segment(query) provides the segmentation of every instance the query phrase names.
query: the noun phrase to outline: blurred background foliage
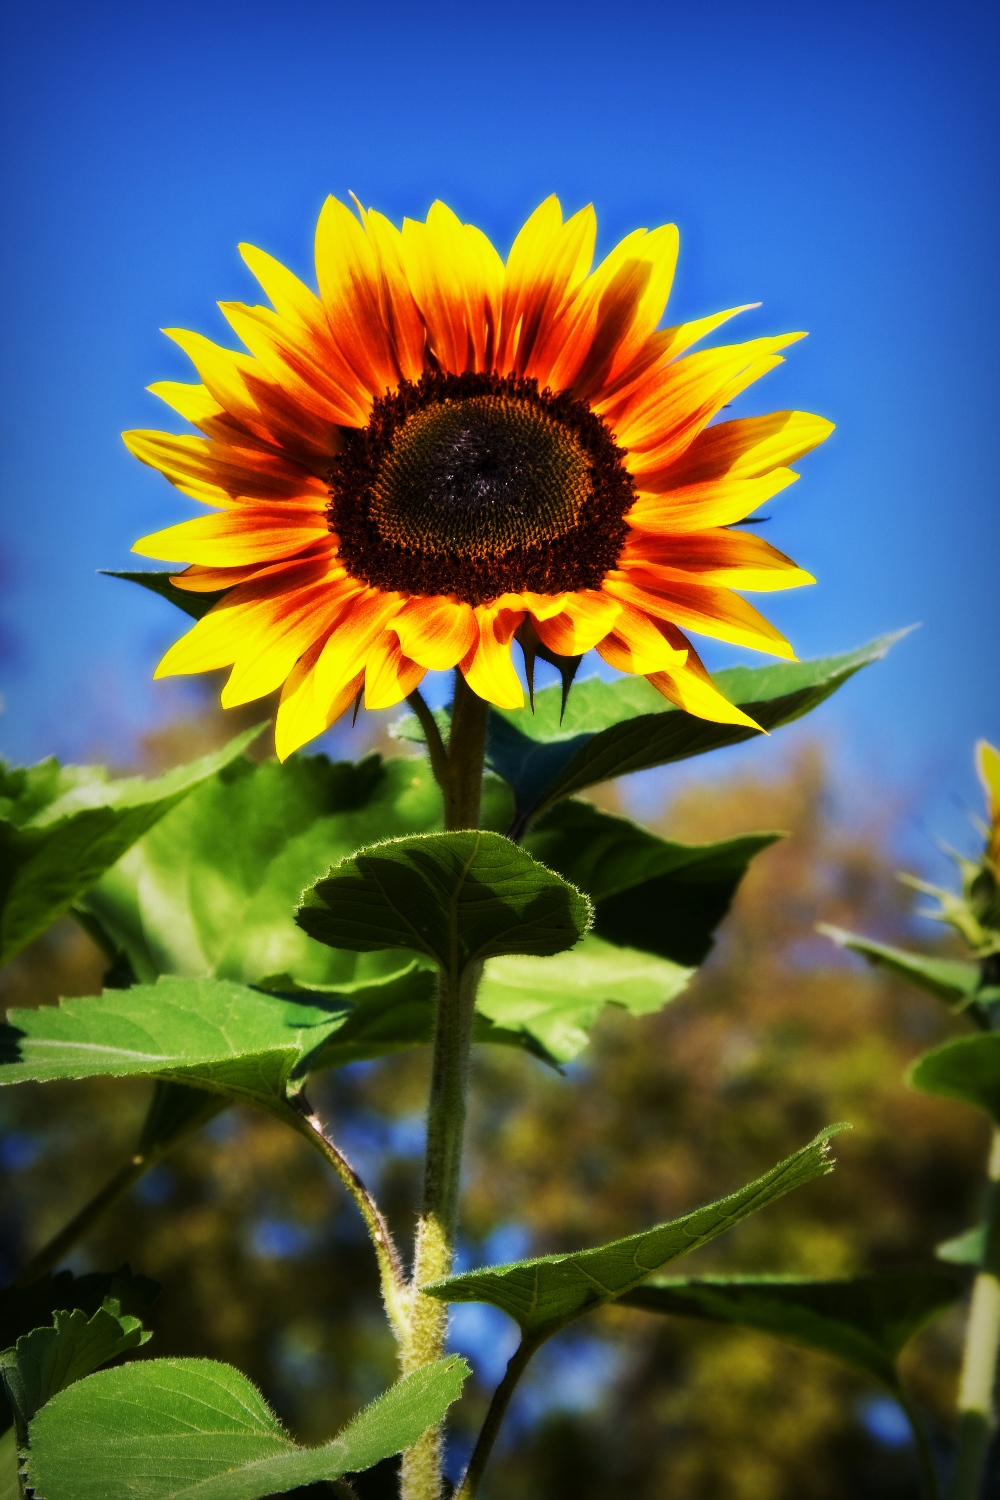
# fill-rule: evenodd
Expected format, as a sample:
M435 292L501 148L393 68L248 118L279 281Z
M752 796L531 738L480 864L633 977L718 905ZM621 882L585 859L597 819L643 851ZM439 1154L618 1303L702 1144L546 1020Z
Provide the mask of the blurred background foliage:
M775 827L791 835L755 859L712 955L688 993L660 1014L637 1021L608 1007L587 1052L560 1075L509 1049L477 1049L461 1267L598 1243L682 1212L752 1179L832 1120L849 1119L855 1130L837 1140L838 1169L685 1260L685 1274L732 1270L834 1275L933 1263L933 1246L973 1222L988 1134L984 1119L904 1086L903 1069L918 1052L961 1027L928 997L838 951L814 932L820 920L895 941L912 940L910 898L894 878L893 841L909 809L866 790L863 815L831 780L819 746L801 737L777 752L769 779L741 770L706 784L689 777L643 820L668 837L697 841ZM485 1490L489 1500L664 1500L908 1500L916 1491L905 1420L893 1401L831 1361L753 1333L611 1308L558 1338L538 1356L516 1403ZM164 1284L151 1318L155 1355L194 1354L230 1361L250 1375L301 1440L319 1441L394 1378L394 1360L367 1240L350 1203L303 1143L264 1116L230 1109L146 1177L73 1255L73 1270L108 1268L124 1260ZM98 1080L7 1089L0 1096L0 1272L6 1280L131 1151L148 1096L148 1084ZM418 1196L427 1049L316 1079L309 1095L407 1243ZM26 1005L97 990L105 963L82 932L66 918L0 974L0 1003ZM493 1308L457 1307L451 1337L478 1372L457 1412L450 1466L457 1473L515 1340L513 1326ZM939 1320L909 1348L903 1370L939 1441L945 1441L959 1363L960 1314ZM154 771L210 750L233 733L236 716L209 709L146 740L141 768ZM387 1500L395 1488L388 1464L357 1482L362 1500ZM343 753L359 755L385 727L363 719ZM619 789L602 788L601 805L626 812Z

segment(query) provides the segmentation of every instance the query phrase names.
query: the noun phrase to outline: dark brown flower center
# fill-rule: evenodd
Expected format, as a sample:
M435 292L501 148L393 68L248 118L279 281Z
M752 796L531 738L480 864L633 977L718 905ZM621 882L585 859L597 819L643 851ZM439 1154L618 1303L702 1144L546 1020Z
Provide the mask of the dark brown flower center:
M454 594L474 604L521 590L549 593L596 587L616 561L628 529L623 517L635 499L633 481L607 427L584 403L537 389L537 384L514 376L429 374L376 401L367 428L344 431L344 446L331 471L330 523L349 571L376 587L420 594Z

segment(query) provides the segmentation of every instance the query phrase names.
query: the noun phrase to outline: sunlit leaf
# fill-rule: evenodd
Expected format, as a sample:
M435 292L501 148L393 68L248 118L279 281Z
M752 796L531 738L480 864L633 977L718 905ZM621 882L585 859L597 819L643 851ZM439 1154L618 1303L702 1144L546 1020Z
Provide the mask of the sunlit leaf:
M500 1026L524 1028L558 1062L568 1062L588 1044L588 1034L607 1003L615 1003L637 1016L657 1011L683 991L695 971L651 954L612 945L590 934L569 952L545 958L511 956L489 960L477 996L478 1011Z
M4 962L51 923L98 880L138 840L196 788L239 757L260 731L259 727L239 735L223 749L151 781L136 777L111 782L101 767L60 766L54 759L29 768L0 767L0 962Z
M869 1374L895 1390L898 1386L895 1361L906 1343L937 1314L955 1302L961 1293L952 1278L937 1272L917 1270L830 1280L775 1276L715 1276L696 1278L658 1278L622 1296L620 1303L651 1312L704 1319L757 1329L827 1354Z
M365 1469L413 1444L427 1428L437 1423L460 1393L469 1368L455 1356L424 1367L394 1386L344 1428L333 1441L316 1448L300 1448L290 1438L250 1381L231 1366L202 1359L141 1361L95 1375L68 1388L43 1408L30 1425L27 1470L38 1500L255 1500Z
M914 1063L909 1074L910 1084L923 1091L961 1101L986 1113L1000 1126L1000 1032L963 1037L947 1042L925 1054Z
M501 1309L517 1322L528 1340L540 1341L583 1314L634 1289L674 1259L701 1246L786 1193L833 1170L828 1151L829 1139L846 1125L832 1125L816 1136L814 1140L752 1183L726 1197L675 1220L595 1249L549 1256L471 1272L427 1284L421 1290L446 1302L487 1302Z
M712 945L714 931L725 914L753 856L783 836L772 832L745 835L706 845L688 845L665 840L627 820L602 812L590 804L572 799L556 806L539 822L525 840L526 849L589 895L595 906L594 931L597 936L687 965L702 963Z
M360 850L307 892L296 919L310 936L338 948L368 951L384 948L419 952L446 970L460 972L472 963L507 953L544 955L560 952L574 944L590 924L589 902L578 891L502 836L486 830L466 830L394 840Z
M974 1000L981 980L979 966L958 960L929 957L868 939L827 924L818 924L818 930L841 946L861 955L874 965L892 972L958 1009L964 1008Z

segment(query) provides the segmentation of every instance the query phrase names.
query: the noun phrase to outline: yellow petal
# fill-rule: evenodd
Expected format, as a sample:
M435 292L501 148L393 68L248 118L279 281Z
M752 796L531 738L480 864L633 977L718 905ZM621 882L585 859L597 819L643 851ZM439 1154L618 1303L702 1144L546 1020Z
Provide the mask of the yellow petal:
M415 689L426 674L426 669L410 659L403 653L397 636L388 630L373 646L368 655L365 671L365 707L370 710L385 709L400 703Z
M686 647L686 659L683 664L671 669L650 674L648 680L669 700L692 715L712 722L738 724L764 732L759 725L735 705L731 704L719 691L690 643L674 626L661 626L670 640L678 646Z
M581 655L598 644L614 626L622 610L620 602L600 590L580 590L557 599L558 608L554 611L544 609L545 596L522 594L521 599L526 604L538 634L544 645L559 655L572 656Z
M670 622L713 638L795 660L794 650L784 636L744 599L726 589L676 583L663 585L647 571L631 568L628 574L610 574L603 587L614 596L657 619Z
M214 566L239 566L260 561L278 560L302 550L330 535L325 513L314 505L249 503L229 510L197 518L149 535L137 541L132 550L142 556L167 560L176 559Z
M384 593L375 589L368 589L358 596L330 634L316 665L316 690L319 701L330 701L339 696L347 682L363 672L369 654L405 601L399 593Z
M300 657L320 639L324 640L349 605L354 589L352 582L339 588L324 581L290 592L281 609L264 626L252 632L241 646L230 676L221 694L222 707L228 708L252 701L274 691L284 682Z
M315 689L315 666L325 643L321 640L303 657L286 680L280 699L275 728L275 749L279 760L284 762L293 751L325 731L356 699L364 680L363 673L346 683L336 697L318 698Z
M613 629L598 645L597 649L602 658L618 670L638 675L646 675L663 670L672 670L684 665L686 650L675 646L657 624L639 609L624 605Z
M798 479L798 475L790 468L778 468L758 478L746 480L727 476L657 493L643 489L626 517L632 529L652 535L679 536L718 526L727 526L743 520L761 505Z
M175 411L187 420L198 427L205 421L221 415L225 409L214 399L205 385L170 381L161 381L148 385L147 390L161 399Z
M426 669L447 670L456 665L475 644L478 632L472 606L451 596L428 596L411 598L392 622L392 626L406 655Z
M814 414L796 411L779 411L762 416L738 419L717 424L701 432L669 470L659 477L663 487L671 489L717 479L723 475L731 479L753 479L781 466L791 464L825 440L834 430L834 424Z
M324 322L323 308L319 298L285 266L264 251L242 242L238 248L245 262L260 284L280 317L291 319L310 329Z
M480 638L461 661L461 670L469 686L477 695L501 708L514 709L524 706L524 694L511 657L511 639L526 614L516 595L506 595L488 605L477 606L474 611Z
M628 576L634 567L646 570L662 584L692 583L755 591L775 591L814 583L815 579L758 535L724 529L714 528L683 536L665 537L630 536L617 566Z

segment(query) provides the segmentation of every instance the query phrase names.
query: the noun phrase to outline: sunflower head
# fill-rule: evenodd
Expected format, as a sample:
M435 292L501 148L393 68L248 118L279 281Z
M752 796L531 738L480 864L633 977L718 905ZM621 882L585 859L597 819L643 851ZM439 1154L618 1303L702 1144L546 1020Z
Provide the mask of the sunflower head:
M524 702L511 643L565 666L594 646L613 668L645 675L667 698L696 715L724 722L752 723L718 693L684 630L791 657L789 643L735 590L787 588L813 580L757 535L732 528L797 477L787 465L828 436L832 424L799 411L712 422L737 393L778 363L795 334L690 353L691 346L742 308L661 330L678 248L674 227L632 233L591 271L596 222L591 208L566 220L552 197L527 220L504 263L484 235L440 204L399 230L380 215L327 200L316 233L317 293L260 250L241 247L272 306L222 305L246 351L233 352L180 329L168 331L193 359L201 383L151 386L199 431L196 437L144 431L124 435L131 450L212 511L137 542L140 554L189 564L173 581L181 588L224 595L161 662L156 675L233 667L222 700L229 707L283 687L275 738L282 757L321 732L362 693L368 707L387 707L413 692L426 671L457 667L475 693L504 708Z

